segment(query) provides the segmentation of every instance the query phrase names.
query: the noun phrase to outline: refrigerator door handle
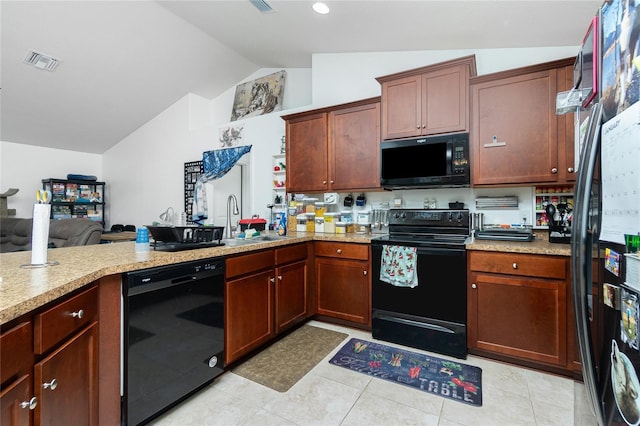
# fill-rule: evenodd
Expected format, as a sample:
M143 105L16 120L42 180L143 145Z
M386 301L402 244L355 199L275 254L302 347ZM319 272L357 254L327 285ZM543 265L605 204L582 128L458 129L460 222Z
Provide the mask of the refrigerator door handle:
M605 425L604 411L600 401L594 361L591 350L593 343L591 339L589 319L587 307L587 285L592 285L592 271L591 266L593 242L591 238L599 238L590 233L589 226L591 209L600 207L591 205L591 189L599 152L600 130L602 119L602 107L601 103L596 103L593 107L583 145L575 192L574 219L572 226L572 232L573 236L571 244L572 256L572 287L576 329L580 352L584 382L594 415L600 425Z

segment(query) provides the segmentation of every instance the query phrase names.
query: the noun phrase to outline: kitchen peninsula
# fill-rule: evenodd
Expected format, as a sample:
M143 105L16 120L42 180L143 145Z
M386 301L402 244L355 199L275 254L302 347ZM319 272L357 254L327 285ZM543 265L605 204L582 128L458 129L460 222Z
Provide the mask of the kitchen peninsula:
M33 414L40 418L51 415L47 408L47 398L55 397L57 393L40 389L34 392L32 386L44 379L48 367L60 372L61 366L55 364L57 356L67 355L72 351L79 356L73 364L67 380L82 388L87 401L76 401L78 406L86 406L94 424L119 424L120 402L120 321L121 274L132 271L215 257L235 258L282 249L294 245L307 245L308 267L314 271L314 257L322 255L324 265L328 260L326 248L334 248L334 252L346 255L353 250L335 251L335 247L350 246L369 249L372 235L350 234L345 235L294 233L287 238L172 253L153 251L146 253L135 253L133 242L53 249L48 252L48 260L60 262L55 266L44 268L21 268L30 261L30 252L0 254L0 319L2 351L2 382L9 392L13 386L25 386L27 398L15 401L27 401L35 394L41 396ZM468 251L493 255L496 250L521 256L535 255L541 258L567 260L570 253L568 246L538 241L523 243L478 241L466 245ZM306 318L335 312L332 305L325 305L322 313L316 300L309 307ZM317 294L314 272L310 271L308 292L313 299ZM60 318L50 314L64 315L75 315L72 326L60 326ZM346 314L341 318L339 313L335 318L350 321L356 326L367 328L367 317L364 324L357 324ZM360 261L368 272L371 264L370 255L367 261ZM559 352L566 358L566 343ZM57 383L64 382L62 374L57 374ZM245 263L246 267L256 268L254 264ZM343 259L345 263L353 264L353 260ZM49 388L57 385L47 381ZM76 407L71 411L83 412ZM18 373L7 370L13 367ZM88 376L78 382L78 377ZM559 338L567 335L561 332ZM371 299L363 295L365 301Z

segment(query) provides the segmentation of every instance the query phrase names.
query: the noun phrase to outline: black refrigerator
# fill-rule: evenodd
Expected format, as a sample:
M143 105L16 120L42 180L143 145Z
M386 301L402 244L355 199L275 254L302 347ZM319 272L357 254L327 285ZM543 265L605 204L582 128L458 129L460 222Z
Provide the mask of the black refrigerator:
M640 424L640 301L640 258L637 253L640 242L640 89L640 0L613 0L604 3L589 26L576 64L574 76L575 89L580 95L581 103L576 110L576 130L579 159L572 227L572 288L577 334L585 389L593 416L598 425L636 425ZM581 417L576 413L576 424L580 424Z

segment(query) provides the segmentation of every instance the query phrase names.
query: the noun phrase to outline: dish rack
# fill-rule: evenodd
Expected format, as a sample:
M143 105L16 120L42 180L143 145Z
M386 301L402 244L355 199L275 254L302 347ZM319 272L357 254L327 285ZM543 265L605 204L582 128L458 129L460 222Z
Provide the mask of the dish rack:
M147 226L155 242L178 243L192 243L220 241L223 236L224 227L220 226Z

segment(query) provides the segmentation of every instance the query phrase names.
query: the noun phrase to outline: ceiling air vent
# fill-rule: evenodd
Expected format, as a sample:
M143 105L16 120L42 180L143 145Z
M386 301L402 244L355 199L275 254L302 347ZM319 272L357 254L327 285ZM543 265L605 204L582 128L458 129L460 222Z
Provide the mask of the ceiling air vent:
M265 13L273 11L273 8L264 0L249 0L252 5L257 8L260 12Z
M48 55L37 52L33 50L29 50L23 62L26 64L33 66L39 69L50 71L54 71L57 66L61 60Z

